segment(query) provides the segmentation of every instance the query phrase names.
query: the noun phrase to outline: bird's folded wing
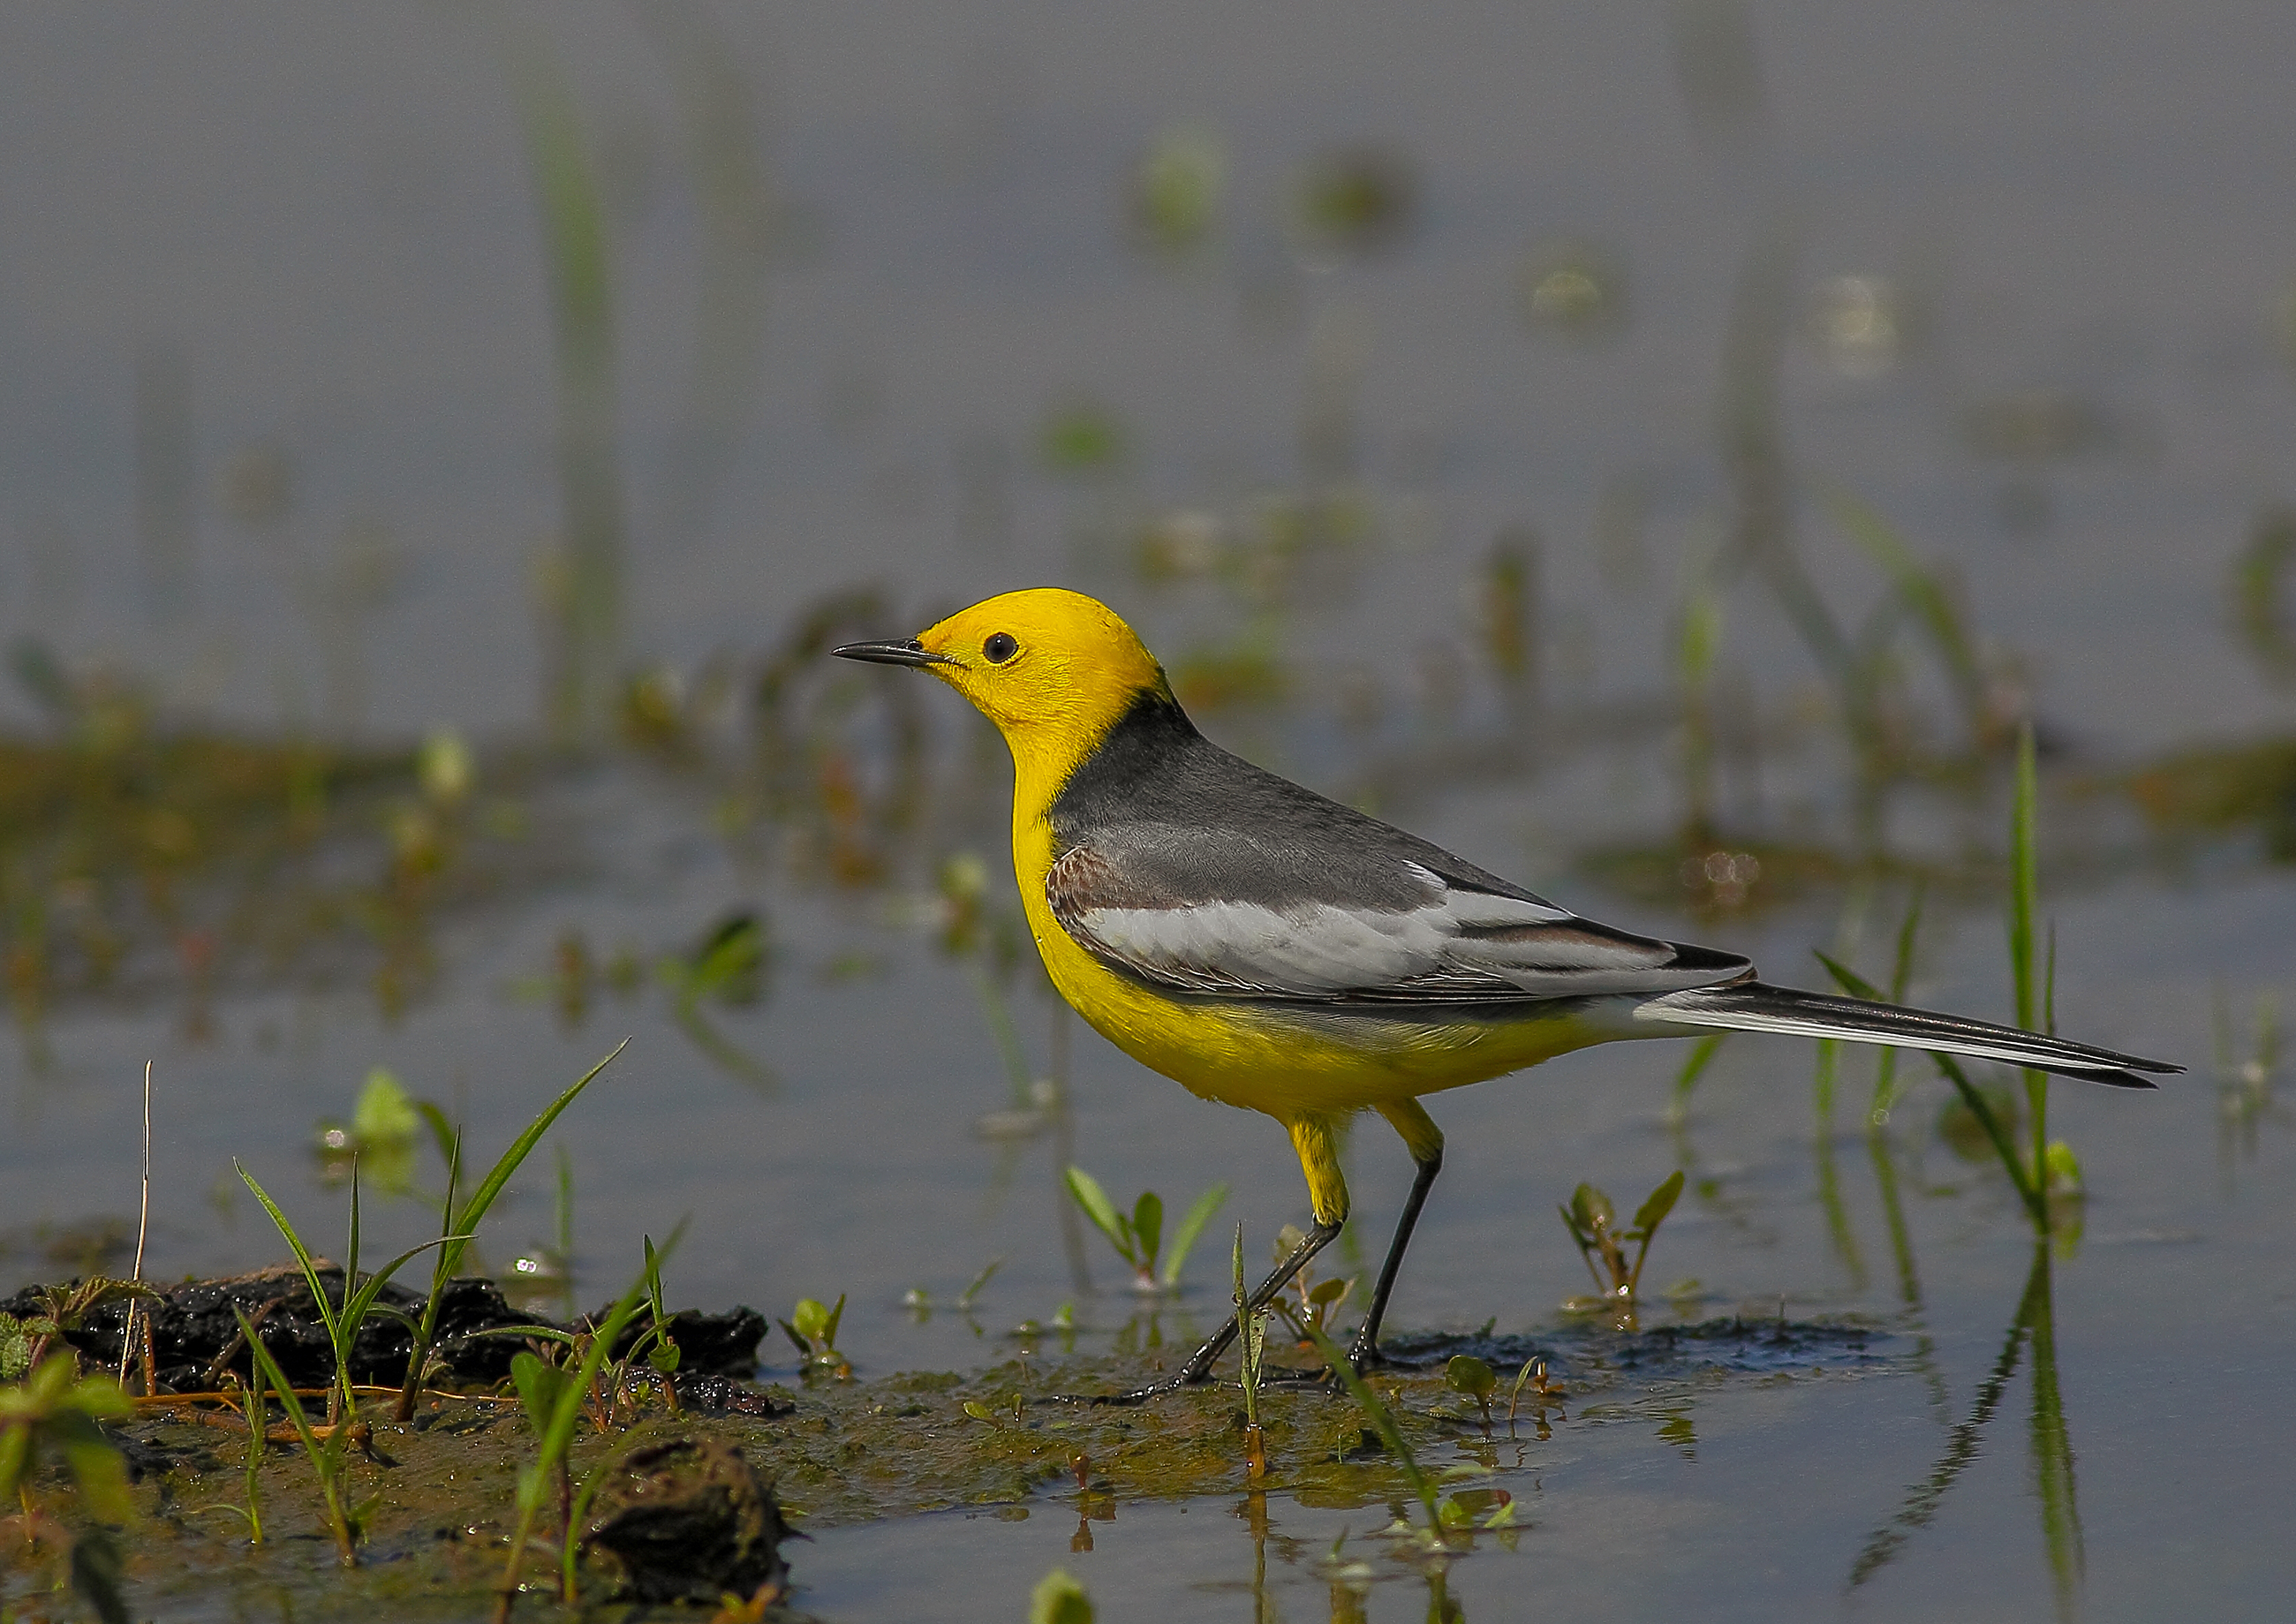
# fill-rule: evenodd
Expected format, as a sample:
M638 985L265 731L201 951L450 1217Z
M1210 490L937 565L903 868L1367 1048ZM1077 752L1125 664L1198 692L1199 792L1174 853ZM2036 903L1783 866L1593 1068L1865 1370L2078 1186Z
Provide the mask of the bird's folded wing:
M1055 920L1076 942L1108 966L1161 988L1193 994L1337 1003L1472 1004L1660 992L1725 983L1751 972L1743 958L1639 937L1581 918L1524 892L1496 892L1390 852L1335 852L1312 878L1295 873L1279 879L1251 865L1249 838L1196 831L1181 840L1103 838L1070 847L1047 874L1046 897Z

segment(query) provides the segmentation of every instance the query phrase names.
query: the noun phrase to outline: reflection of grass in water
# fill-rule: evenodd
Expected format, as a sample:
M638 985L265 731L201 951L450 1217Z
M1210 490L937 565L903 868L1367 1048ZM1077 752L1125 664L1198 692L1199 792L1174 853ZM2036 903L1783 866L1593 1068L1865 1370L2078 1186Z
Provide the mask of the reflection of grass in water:
M2038 904L2038 791L2033 732L2030 723L2019 733L2011 830L2011 890L2008 933L2017 1021L2023 1029L2035 1030L2038 1017L2034 917ZM2044 1203L2037 1217L2044 1230L2048 1226L2046 1202L2049 1181L2048 1140L2046 1131L2047 1076L2038 1069L2024 1070L2033 1154L2031 1186ZM2048 999L2052 1007L2047 1025L2054 1029L2054 943L2052 939Z
M2030 1438L2035 1487L2059 1617L2070 1620L2075 1613L2085 1559L2077 1499L2073 1453L2064 1415L2055 1355L2051 1256L2046 1242L2037 1243L2027 1284L2006 1338L1965 1419L1952 1430L1943 1454L1926 1478L1908 1489L1894 1519L1870 1537L1851 1566L1847 1587L1853 1591L1869 1581L1900 1554L1914 1533L1934 1521L1948 1493L1967 1466L1982 1453L1984 1433L2030 1347L2033 1366L2033 1398Z

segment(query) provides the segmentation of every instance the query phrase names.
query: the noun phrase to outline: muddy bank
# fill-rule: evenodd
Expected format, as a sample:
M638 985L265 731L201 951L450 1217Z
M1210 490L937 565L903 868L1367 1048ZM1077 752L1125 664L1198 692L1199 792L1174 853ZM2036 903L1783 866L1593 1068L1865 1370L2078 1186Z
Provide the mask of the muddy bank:
M914 1373L865 1382L779 1385L716 1378L718 1414L654 1394L630 1425L600 1429L586 1420L571 1452L573 1479L611 1461L606 1489L582 1519L578 1582L589 1602L620 1594L636 1609L674 1594L705 1601L713 1584L750 1594L787 1576L802 1607L806 1546L781 1545L782 1519L799 1530L955 1510L1025 1517L1032 1508L1078 1519L1080 1540L1126 1502L1236 1495L1247 1488L1240 1391L1225 1384L1129 1408L1066 1401L1122 1390L1158 1373L1154 1360L1022 1357L975 1374ZM261 1449L252 1482L266 1538L252 1546L244 1517L248 1433L222 1407L151 1401L112 1431L131 1462L135 1515L119 1533L131 1607L182 1619L283 1608L299 1617L483 1618L502 1578L521 1473L536 1457L535 1431L507 1393L429 1398L408 1425L373 1423L373 1456L350 1462L349 1497L372 1505L357 1568L342 1569L324 1537L315 1476L301 1450L280 1442ZM1541 1338L1416 1335L1398 1342L1398 1365L1375 1377L1416 1460L1486 1480L1502 1504L1510 1473L1536 1469L1541 1443L1575 1427L1641 1422L1662 1426L1685 1388L1724 1382L1882 1378L1906 1368L1906 1345L1874 1325L1721 1320L1634 1333L1578 1329ZM1277 1387L1261 1394L1269 1471L1262 1487L1316 1505L1401 1509L1410 1497L1403 1465L1352 1401L1317 1387ZM1446 1361L1464 1352L1506 1374L1535 1357L1547 1362L1548 1390L1528 1390L1510 1424L1503 1382L1491 1423L1445 1380ZM70 1493L53 1477L38 1492L69 1517ZM554 1546L529 1565L533 1586L558 1569ZM537 1617L551 1603L539 1595L521 1605Z
M291 1264L233 1277L154 1285L137 1310L137 1360L143 1357L146 1324L157 1391L212 1392L228 1368L247 1366L249 1351L237 1316L244 1314L284 1374L299 1386L321 1386L336 1375L329 1335L301 1270ZM512 1307L492 1279L467 1278L449 1282L442 1293L432 1381L452 1387L496 1384L508 1378L521 1326L565 1331L572 1327ZM670 1317L668 1328L682 1352L678 1377L697 1382L751 1374L767 1323L757 1310L741 1306L722 1314L685 1310ZM356 1383L398 1386L405 1380L414 1337L407 1325L388 1310L413 1316L423 1305L422 1294L391 1283L378 1294L381 1309L363 1324L352 1349L349 1374ZM91 1363L118 1368L128 1301L115 1299L64 1320L59 1336ZM50 1316L80 1283L28 1287L0 1301L0 1311L21 1321ZM317 1271L332 1300L340 1301L342 1271L325 1266ZM639 1333L633 1328L612 1352L621 1356Z

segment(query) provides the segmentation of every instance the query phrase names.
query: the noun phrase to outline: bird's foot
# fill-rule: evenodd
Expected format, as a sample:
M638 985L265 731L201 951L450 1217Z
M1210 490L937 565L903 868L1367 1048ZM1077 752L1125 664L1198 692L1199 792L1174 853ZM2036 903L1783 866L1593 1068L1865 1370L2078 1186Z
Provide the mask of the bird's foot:
M1346 1384L1336 1372L1326 1366L1310 1369L1283 1369L1264 1374L1261 1387L1297 1390L1318 1390L1337 1393L1345 1391ZM1348 1363L1357 1376L1374 1369L1390 1366L1394 1363L1379 1351L1375 1346L1358 1342L1349 1351Z
M1049 1402L1095 1407L1134 1407L1192 1388L1210 1385L1213 1379L1210 1372L1183 1371L1179 1375L1167 1380L1116 1394L1054 1395Z
M1358 1376L1373 1369L1393 1367L1396 1363L1382 1352L1375 1342L1358 1340L1349 1350L1349 1363Z

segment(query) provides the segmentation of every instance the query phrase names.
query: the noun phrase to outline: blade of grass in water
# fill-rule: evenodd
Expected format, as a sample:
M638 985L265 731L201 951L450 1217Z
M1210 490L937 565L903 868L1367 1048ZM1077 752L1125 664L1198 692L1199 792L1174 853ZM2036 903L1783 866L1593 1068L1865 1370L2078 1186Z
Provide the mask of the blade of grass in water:
M1880 513L1844 490L1826 486L1822 491L1824 504L1837 526L1890 578L1893 586L1927 636L1974 730L1983 726L1988 711L1988 685L1983 668L1954 597L1938 574L1924 567L1899 531Z
M1302 1326L1332 1374L1340 1379L1400 1467L1411 1489L1426 1509L1429 1532L1439 1531L1441 1526L1437 1487L1418 1464L1390 1411L1356 1372L1346 1353L1319 1328L1310 1324Z
M1932 1050L1930 1056L1942 1075L1955 1087L1964 1103L1984 1131L2037 1226L2046 1231L2046 1210L2040 1186L2034 1183L2011 1135L1953 1055ZM1814 954L1843 990L1855 997L1884 1002L1880 992L1861 976L1820 950Z
M1922 1298L1915 1258L1890 1153L1890 1143L1886 1136L1877 1132L1867 1135L1868 1151L1882 1204L1898 1277L1900 1300L1911 1308L1920 1308Z
M408 1369L394 1418L403 1423L411 1416L427 1357L434 1341L446 1285L454 1278L479 1225L510 1179L557 1118L628 1046L626 1038L544 1110L507 1148L472 1196L457 1210L454 1192L460 1172L460 1135L449 1135L449 1182L431 1287L415 1329Z
M1692 1094L1728 1036L1727 1032L1716 1032L1699 1040L1693 1047L1677 1078L1668 1111L1669 1122L1678 1125L1685 1120Z
M597 1328L570 1379L558 1384L553 1409L540 1430L540 1445L535 1463L521 1474L517 1501L521 1512L510 1546L503 1581L497 1589L496 1624L507 1624L515 1601L525 1551L560 1464L571 1446L583 1406L610 1351L647 1297L649 1283L658 1272L660 1261L677 1249L686 1226L683 1220L614 1307L604 1324Z
M1818 1040L1815 1083L1816 1127L1814 1137L1819 1195L1832 1243L1850 1275L1853 1290L1862 1292L1866 1283L1866 1269L1841 1192L1833 1142L1833 1091L1838 1070L1840 1045L1833 1040Z
M1924 900L1924 889L1917 884L1912 892L1907 911L1898 931L1888 999L1892 1004L1903 1004L1910 982L1915 946ZM1898 1049L1895 1046L1882 1047L1878 1059L1874 1088L1868 1118L1868 1132L1877 1132L1885 1125L1895 1101L1895 1077Z
M2034 733L2030 720L2021 727L2017 749L2012 827L2012 890L2009 943L2019 1027L2036 1030L2037 1004L2034 926L2038 900L2038 857L2036 833L2038 792ZM2031 1129L2033 1188L2045 1195L2047 1185L2046 1076L2038 1070L2027 1069L2024 1074ZM2036 1217L2046 1230L2046 1207Z

